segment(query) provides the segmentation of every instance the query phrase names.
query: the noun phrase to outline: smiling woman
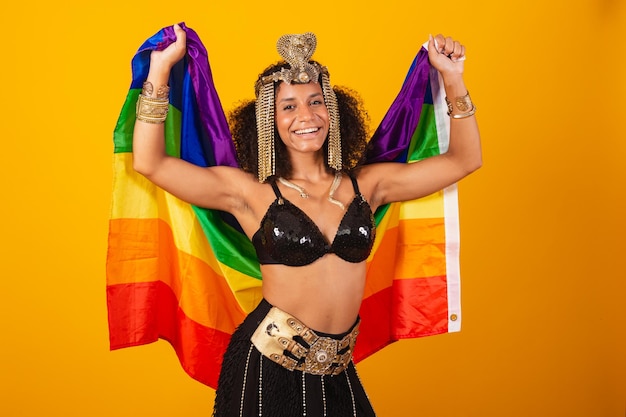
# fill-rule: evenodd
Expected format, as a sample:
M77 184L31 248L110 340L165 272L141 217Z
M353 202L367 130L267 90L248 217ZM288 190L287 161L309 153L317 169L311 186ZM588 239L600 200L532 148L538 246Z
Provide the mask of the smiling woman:
M323 162L322 146L326 140L329 128L329 114L324 102L322 91L319 83L297 84L283 84L277 88L276 99L276 110L275 114L276 126L280 139L294 156L300 153L317 153Z
M359 95L355 92L343 86L333 86L332 90L336 98L340 137L343 144L341 148L341 159L344 165L350 169L354 168L363 161L368 138L368 118ZM259 157L258 159L259 145L257 138L256 100L249 100L244 102L230 113L229 122L240 165L246 171L256 175L258 171ZM286 145L281 139L274 143L274 156L275 174L279 177L291 177L292 171L291 159L286 155ZM279 83L274 94L279 95L284 89L310 86L323 94L320 83L298 84ZM259 78L266 77L290 65L283 61L264 69ZM323 102L319 106L313 102L308 104L313 108L321 107L322 112L327 110L323 95L319 97ZM328 142L324 141L322 156L326 159L328 155ZM289 113L288 109L276 106L276 114ZM331 121L327 120L327 130ZM281 123L277 118L277 126Z
M453 183L481 166L481 151L474 106L462 80L464 48L458 41L438 35L419 56L413 87L422 101L431 96L429 84L430 65L441 74L445 91L450 97L448 108L450 135L447 151L412 163L386 162L363 164L367 142L365 118L359 100L347 90L332 88L327 68L310 59L316 48L315 34L281 36L276 47L285 60L264 70L255 83L256 100L243 105L231 115L231 129L240 167L223 165L202 167L166 153L164 123L170 110L169 81L173 67L186 55L188 29L174 25L171 42L151 51L149 71L137 100L132 144L134 169L158 187L194 206L230 213L250 242L238 241L239 246L253 245L262 278L262 297L232 335L223 359L216 392L215 416L294 416L371 416L375 415L352 362L361 325L359 313L364 296L368 262L377 238L377 222L373 213L380 207L384 212L388 203L418 199ZM415 132L418 118L406 120L399 116L394 123L408 122ZM411 134L395 139L410 144ZM439 319L448 322L448 310Z

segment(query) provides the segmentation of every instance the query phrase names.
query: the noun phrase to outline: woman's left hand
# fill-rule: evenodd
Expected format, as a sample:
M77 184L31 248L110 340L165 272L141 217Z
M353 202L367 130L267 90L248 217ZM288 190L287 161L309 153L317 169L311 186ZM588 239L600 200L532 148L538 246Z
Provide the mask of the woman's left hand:
M150 61L150 67L157 67L162 68L169 73L171 69L177 62L183 58L186 52L186 33L179 24L172 25L176 36L176 40L166 48L163 50L155 50L151 52Z
M445 37L439 34L434 37L431 35L429 36L428 49L429 58L431 65L441 73L443 77L458 75L462 75L464 70L465 51L465 47L459 42L450 37Z

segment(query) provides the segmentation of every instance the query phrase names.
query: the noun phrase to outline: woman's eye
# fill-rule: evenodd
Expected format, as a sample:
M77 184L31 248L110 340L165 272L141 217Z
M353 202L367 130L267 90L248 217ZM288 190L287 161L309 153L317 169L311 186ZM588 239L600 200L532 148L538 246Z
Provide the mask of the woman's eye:
M315 100L310 103L313 105L320 105L324 103L320 100Z

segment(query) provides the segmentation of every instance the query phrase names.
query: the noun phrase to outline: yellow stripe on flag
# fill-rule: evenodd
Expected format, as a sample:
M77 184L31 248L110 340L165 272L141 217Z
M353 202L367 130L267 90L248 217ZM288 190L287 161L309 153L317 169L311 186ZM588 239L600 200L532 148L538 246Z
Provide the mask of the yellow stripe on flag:
M444 216L444 208L443 191L439 191L427 196L421 198L417 200L408 201L401 204L400 217L402 219L443 218Z

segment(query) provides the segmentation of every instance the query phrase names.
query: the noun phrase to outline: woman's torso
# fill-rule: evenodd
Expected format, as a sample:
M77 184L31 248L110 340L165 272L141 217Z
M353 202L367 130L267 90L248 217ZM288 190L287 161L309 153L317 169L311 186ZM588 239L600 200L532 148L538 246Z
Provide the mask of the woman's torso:
M279 263L272 263L261 265L263 280L263 296L272 304L290 313L313 329L329 333L339 333L348 329L356 319L364 292L366 266L364 260L357 262L350 262L333 253L327 253L302 266L290 266ZM258 184L253 187L255 198L248 201L246 207L237 217L247 235L251 238L259 232L259 228L267 215L269 209L277 210L276 203L280 196L296 207L300 211L305 221L313 224L330 247L335 243L340 225L346 226L347 209L353 217L357 212L362 218L366 210L371 214L369 206L366 201L362 202L367 206L357 210L356 204L361 202L349 178L345 174L335 194L335 198L345 205L344 210L328 200L327 192L321 189L305 199L300 197L298 193L283 186L278 186L277 195L270 184Z

